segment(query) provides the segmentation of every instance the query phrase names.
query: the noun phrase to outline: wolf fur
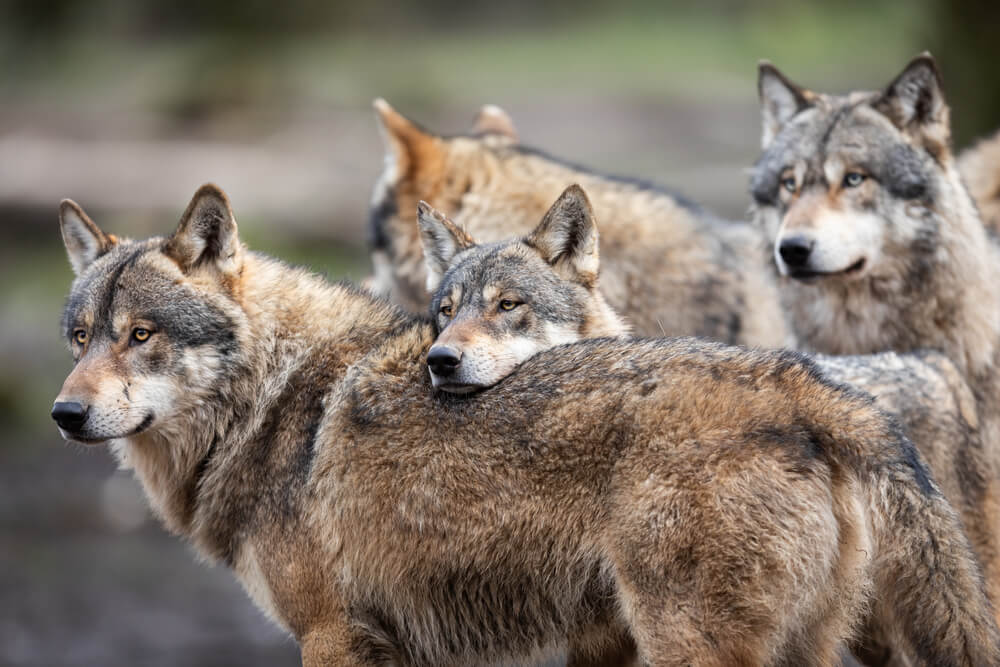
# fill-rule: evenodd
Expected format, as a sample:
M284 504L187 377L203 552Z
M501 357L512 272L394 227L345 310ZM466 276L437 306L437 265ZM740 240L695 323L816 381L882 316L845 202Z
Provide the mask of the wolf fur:
M587 330L606 336L628 335L626 323L604 304L598 291L578 288L575 272L543 260L527 241L520 239L478 246L457 225L439 213L422 209L419 216L425 244L429 275L440 276L432 298L431 315L440 333L431 351L442 345L455 350L460 362L445 379L453 383L456 376L474 389L492 386L511 373L517 365L540 350L585 339ZM992 507L983 503L982 488L996 481L989 477L991 461L981 442L974 396L955 365L938 352L926 351L903 355L891 353L855 356L817 356L814 363L831 379L873 395L881 409L896 418L921 453L948 500L958 510L980 564L990 572L997 572L1000 546ZM566 237L591 240L581 246L592 250L590 272L597 275L597 230L588 206L564 207L561 202L569 197L586 203L584 191L573 186L552 208L563 212L567 228L587 230ZM878 618L868 625L869 635L857 650L873 651L876 646L885 654ZM558 337L545 336L552 324L564 321L586 322L562 331ZM507 315L496 306L501 298L514 299L519 305ZM460 247L460 251L442 254L441 250ZM437 379L434 365L429 365L432 378ZM576 293L576 300L567 299L565 293ZM544 232L542 224L531 236Z
M834 97L799 88L769 64L761 65L760 88L764 120L764 149L751 179L754 216L773 241L782 295L800 339L811 350L840 354L868 354L892 350L903 353L933 350L952 361L971 394L974 404L962 410L981 445L978 450L959 449L951 462L958 487L975 502L984 524L965 526L970 533L993 534L1000 523L1000 305L996 288L1000 277L1000 250L982 222L960 176L950 149L949 113L935 63L927 53L915 59L883 91ZM1000 569L995 549L980 554L993 600L1000 600ZM860 182L846 183L851 172L861 173ZM950 452L945 446L939 458L947 465ZM923 454L932 460L936 454L926 447ZM913 401L914 409L926 409L920 401Z
M627 342L599 340L558 348L532 358L496 387L467 398L433 391L423 363L434 336L433 326L350 286L336 285L243 248L228 201L214 185L198 191L173 236L139 241L111 239L70 202L63 204L62 227L76 275L62 321L76 363L53 406L65 438L110 445L123 464L134 469L159 516L207 558L230 566L257 604L298 639L306 665L464 665L540 659L569 643L581 657L632 638L647 665L829 664L867 603L893 611L893 629L928 664L979 665L1000 662L1000 635L961 526L905 437L866 398L826 381L808 360L792 352L749 351L695 340Z
M602 226L604 255L601 289L609 304L629 319L640 335L696 335L732 343L780 347L791 343L773 280L763 266L764 245L758 231L747 224L719 221L689 201L645 183L603 175L566 163L519 144L509 118L493 106L480 115L472 134L452 137L430 134L396 112L381 99L374 103L387 148L386 167L374 189L371 213L371 238L375 273L373 288L414 312L426 312L425 271L414 213L419 200L429 201L483 242L493 242L529 233L564 188L575 182L586 188Z
M991 136L980 140L973 146L963 151L958 158L958 169L971 195L977 206L984 223L995 234L1000 232L1000 129Z
M479 245L453 221L421 201L417 216L427 265L428 289L433 295L430 312L440 332L428 355L432 384L437 388L459 394L493 385L535 353L562 344L590 338L624 335L630 329L606 302L599 288L598 234L589 200L579 185L572 185L560 196L534 230L522 238ZM437 290L442 281L448 285L446 289Z

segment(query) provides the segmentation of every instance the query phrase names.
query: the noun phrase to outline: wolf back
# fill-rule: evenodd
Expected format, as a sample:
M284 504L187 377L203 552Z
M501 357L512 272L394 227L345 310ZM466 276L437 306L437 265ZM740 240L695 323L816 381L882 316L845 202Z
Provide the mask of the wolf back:
M540 659L569 645L583 654L632 639L648 664L804 664L829 661L851 632L873 588L915 654L934 664L989 664L1000 660L1000 637L959 522L901 433L863 398L824 381L808 361L793 353L752 352L690 340L627 343L605 340L567 346L536 357L492 390L470 398L433 393L422 360L434 337L431 326L350 287L336 286L242 248L226 198L210 186L197 193L173 237L138 242L111 239L71 204L64 205L63 236L77 272L64 320L64 333L77 361L52 412L66 438L111 443L123 463L134 468L159 515L204 555L230 565L258 604L299 639L306 664L469 664ZM198 323L195 334L176 320L177 308ZM158 287L174 285L168 299Z

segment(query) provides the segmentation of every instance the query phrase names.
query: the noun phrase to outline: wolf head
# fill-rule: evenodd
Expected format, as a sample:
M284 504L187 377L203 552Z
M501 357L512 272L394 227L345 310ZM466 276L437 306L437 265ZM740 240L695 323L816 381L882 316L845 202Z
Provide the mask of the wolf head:
M422 290L424 266L413 213L422 199L432 201L449 217L464 209L489 180L493 149L517 144L517 135L509 116L498 107L486 104L480 111L469 134L445 137L430 133L397 112L380 98L374 104L381 134L386 150L385 167L373 190L370 212L370 243L375 274L373 289L414 312L426 310L426 295Z
M433 385L443 391L466 393L493 385L511 373L522 362L541 350L586 338L627 334L627 327L606 303L598 290L598 234L589 200L582 188L571 185L552 206L535 230L523 238L479 245L451 220L421 201L417 217L426 261L428 291L433 292L431 312L439 334L427 357Z
M884 91L836 96L820 95L794 85L769 63L760 66L759 87L763 116L763 154L755 167L751 184L752 197L774 243L774 260L781 274L802 280L826 279L847 282L897 269L884 260L897 248L909 249L935 233L934 207L941 192L941 163L949 160L949 116L935 62L927 55L916 58Z
M238 288L244 250L237 237L236 223L226 197L217 187L208 184L197 191L173 236L137 241L119 239L102 231L74 201L63 201L60 210L61 233L76 276L62 316L62 329L75 363L51 410L63 438L84 443L103 443L155 431L185 410L198 410L205 398L220 390L220 379L233 368L231 362L240 344L237 332L242 313L232 300Z
M981 224L960 179L950 151L949 110L942 91L940 75L932 58L925 54L913 59L893 81L879 92L856 92L841 96L819 94L796 86L768 62L760 65L759 86L763 119L763 153L754 167L750 183L754 216L773 245L773 256L798 334L816 350L837 353L866 353L931 344L907 333L920 318L928 319L927 304L954 297L955 270L967 270L951 258L968 239L982 236Z

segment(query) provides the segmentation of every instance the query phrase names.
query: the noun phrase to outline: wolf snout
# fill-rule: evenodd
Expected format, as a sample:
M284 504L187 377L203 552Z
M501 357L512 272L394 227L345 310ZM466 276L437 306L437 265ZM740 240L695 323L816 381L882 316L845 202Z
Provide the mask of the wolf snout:
M452 375L461 363L462 354L460 350L452 347L441 345L434 345L429 351L427 357L427 363L432 373L437 376L446 377Z
M792 268L800 268L807 265L815 243L814 240L804 236L798 235L782 239L779 246L779 254L786 265Z
M55 402L51 411L51 415L61 429L65 431L74 432L79 431L85 422L88 414L88 407L85 406L78 402Z

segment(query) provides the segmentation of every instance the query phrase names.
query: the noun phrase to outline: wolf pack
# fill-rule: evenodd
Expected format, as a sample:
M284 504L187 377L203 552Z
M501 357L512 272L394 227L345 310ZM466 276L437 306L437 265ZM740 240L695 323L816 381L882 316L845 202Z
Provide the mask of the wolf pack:
M135 241L103 231L70 199L60 205L61 234L75 275L60 325L75 362L51 410L65 440L108 446L122 467L133 469L156 516L206 559L230 567L255 603L298 642L304 665L528 665L563 660L570 666L1000 665L1000 133L957 156L951 148L949 109L934 59L923 53L882 90L830 96L796 85L769 63L759 65L762 150L749 175L750 221L725 221L685 198L650 183L598 173L520 144L512 119L497 106L484 106L468 133L446 137L427 131L379 99L373 105L386 149L385 167L373 190L369 228L374 274L361 287L326 279L243 246L228 197L214 184L199 188L171 235Z

